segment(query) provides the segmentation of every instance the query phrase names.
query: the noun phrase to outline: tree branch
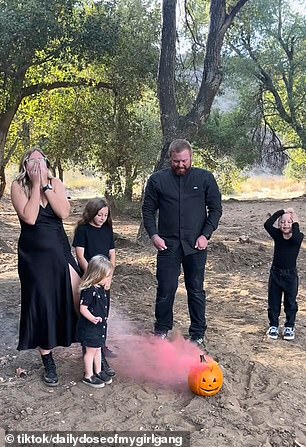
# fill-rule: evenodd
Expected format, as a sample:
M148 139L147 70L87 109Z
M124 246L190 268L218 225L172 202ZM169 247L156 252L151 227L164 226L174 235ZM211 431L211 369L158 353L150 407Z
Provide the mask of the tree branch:
M95 83L94 81L88 80L81 80L76 81L58 81L53 83L47 84L36 84L23 88L21 92L21 98L25 98L25 97L40 93L45 90L48 91L53 90L59 88L80 87L84 86L85 87L89 87L91 86L97 89L106 89L114 91L116 93L114 86L112 84L104 82Z
M236 4L231 10L229 14L227 15L226 19L225 24L227 28L230 26L233 21L235 17L239 12L248 0L239 0Z

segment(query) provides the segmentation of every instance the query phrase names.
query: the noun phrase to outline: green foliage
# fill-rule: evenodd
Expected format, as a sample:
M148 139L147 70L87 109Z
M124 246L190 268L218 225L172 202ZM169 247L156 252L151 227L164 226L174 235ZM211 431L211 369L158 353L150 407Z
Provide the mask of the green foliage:
M252 79L262 87L263 111L267 121L281 137L286 145L300 144L306 150L306 117L304 107L304 98L306 87L306 18L293 11L291 4L288 0L272 0L268 2L264 0L255 0L248 3L235 23L229 36L230 47L240 57L240 62L233 58L236 67L247 82Z
M0 26L9 17L7 27L0 28L7 40L0 44L0 83L3 87L3 92L0 96L0 114L15 104L23 89L35 85L48 87L35 95L25 97L10 128L8 147L20 136L14 160L26 148L37 144L45 150L54 166L60 164L65 169L75 165L100 175L107 174L110 178L123 176L127 183L131 184L152 170L160 147L160 127L157 102L154 90L158 63L158 47L160 26L159 7L158 2L145 0L125 0L102 2L91 0L68 1L62 0L42 1L37 0L4 2L0 2ZM66 89L58 88L48 92L50 84L55 86L60 82L66 82ZM23 65L24 73L16 83L16 73ZM98 82L107 85L110 89L97 89ZM17 40L11 33L16 20ZM92 87L78 87L79 80ZM2 58L12 65L3 66ZM32 41L30 33L36 31Z
M261 111L258 102L258 95L255 89L250 88L247 90L235 91L237 99L237 105L231 111L223 112L217 109L213 110L208 120L200 130L196 142L196 144L210 150L216 156L221 157L225 155L231 157L240 169L242 169L255 162L260 158L260 142L256 136L256 129L259 129L261 125Z
M290 158L284 174L290 178L298 180L305 180L306 178L306 155L305 151L301 149L297 149L290 152Z
M203 168L213 172L214 174L220 189L223 194L229 194L234 192L234 191L244 178L241 169L238 168L234 160L230 156L224 155L219 157L213 156L210 150L194 147L193 164L195 166Z

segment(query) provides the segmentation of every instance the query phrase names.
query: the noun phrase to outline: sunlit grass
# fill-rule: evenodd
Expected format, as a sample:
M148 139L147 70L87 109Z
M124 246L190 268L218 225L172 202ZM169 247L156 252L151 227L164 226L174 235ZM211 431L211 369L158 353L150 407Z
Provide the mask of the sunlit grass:
M103 195L105 190L105 185L102 179L96 176L92 175L86 175L77 170L70 170L64 172L64 183L70 195L74 198L83 198L99 196ZM11 165L6 168L6 179L7 183L6 188L6 193L9 193L11 183L17 174L18 170L17 166Z
M80 172L75 170L65 172L64 177L64 182L66 187L70 194L74 198L87 198L91 197L100 196L104 194L105 188L104 182L98 177L91 175L85 175Z
M298 197L306 193L306 181L301 181L290 179L284 176L264 175L259 176L253 176L248 178L239 184L234 193L227 195L223 195L224 200L232 197L238 199L262 199L267 198L282 199ZM87 198L104 195L105 191L105 184L102 178L92 175L86 175L77 170L64 171L64 183L69 193L72 198ZM17 172L16 166L9 166L6 171L7 185L6 192L9 193L11 183ZM135 190L140 199L140 192L142 189L142 185L136 185Z
M302 196L306 191L306 182L290 179L283 176L263 175L261 176L255 176L247 178L246 180L240 183L236 192L228 197L234 197L240 199L256 199L267 198L282 199Z

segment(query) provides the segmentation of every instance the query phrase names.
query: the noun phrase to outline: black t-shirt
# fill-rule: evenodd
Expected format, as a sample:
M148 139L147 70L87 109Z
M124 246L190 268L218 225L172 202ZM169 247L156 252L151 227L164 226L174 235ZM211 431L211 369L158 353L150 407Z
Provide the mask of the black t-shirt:
M114 241L113 232L112 228L105 224L98 228L90 224L85 224L79 226L76 231L72 245L75 247L84 247L84 256L87 262L94 256L100 254L106 256L109 260L109 251L115 248Z
M285 239L282 233L279 228L275 228L273 224L274 224L277 219L284 214L284 210L279 210L272 215L265 223L264 226L266 230L274 240L274 255L272 265L277 268L282 269L292 269L296 268L296 263L297 259L304 235L300 230L298 223L292 223L292 235L290 239Z

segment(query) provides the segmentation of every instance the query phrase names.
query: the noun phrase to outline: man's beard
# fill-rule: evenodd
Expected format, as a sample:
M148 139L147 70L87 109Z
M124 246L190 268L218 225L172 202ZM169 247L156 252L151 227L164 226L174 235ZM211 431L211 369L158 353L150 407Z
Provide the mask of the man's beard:
M185 168L172 167L172 169L175 174L175 175L179 176L183 176L189 173L191 169L191 167L187 168L183 167Z

